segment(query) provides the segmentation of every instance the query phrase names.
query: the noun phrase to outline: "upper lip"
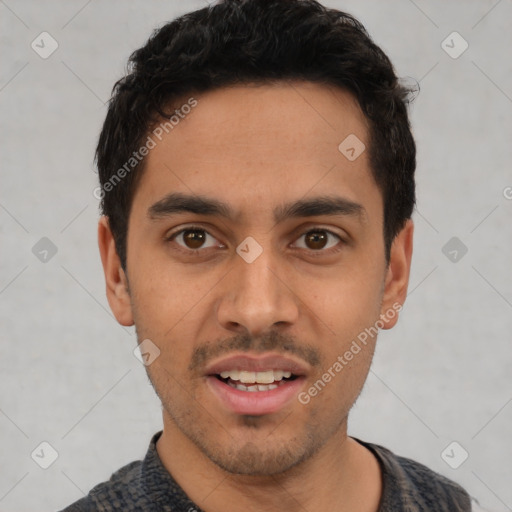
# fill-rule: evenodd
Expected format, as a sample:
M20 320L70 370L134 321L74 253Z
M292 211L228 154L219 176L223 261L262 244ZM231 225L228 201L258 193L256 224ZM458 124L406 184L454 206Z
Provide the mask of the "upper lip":
M243 355L233 355L208 365L205 371L205 375L217 375L224 371L237 370L260 372L268 370L279 370L288 371L297 376L304 376L307 372L307 367L302 363L291 358L275 354L270 354L262 356L254 356L245 354Z

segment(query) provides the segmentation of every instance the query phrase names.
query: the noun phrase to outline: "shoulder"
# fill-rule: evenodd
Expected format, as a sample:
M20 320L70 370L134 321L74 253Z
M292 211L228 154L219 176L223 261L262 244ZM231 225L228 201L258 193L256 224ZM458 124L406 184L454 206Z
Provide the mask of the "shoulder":
M119 469L113 473L109 480L96 485L89 493L88 495L65 508L62 512L86 512L95 511L108 512L116 510L130 511L141 510L141 506L145 505L143 493L141 493L141 473L142 461L134 461Z
M379 512L383 512L404 510L418 512L471 512L470 498L467 492L458 484L440 474L433 471L424 465L408 458L396 455L384 447L355 439L374 454L380 463L383 479L383 493Z

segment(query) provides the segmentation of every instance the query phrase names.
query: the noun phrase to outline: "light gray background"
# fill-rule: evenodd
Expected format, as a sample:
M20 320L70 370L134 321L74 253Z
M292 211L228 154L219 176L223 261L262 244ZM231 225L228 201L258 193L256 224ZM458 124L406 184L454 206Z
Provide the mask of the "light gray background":
M0 391L0 511L56 510L79 498L121 466L144 455L151 435L161 427L160 405L147 380L144 369L132 354L136 341L133 330L120 327L109 312L96 242L97 202L91 191L97 186L92 157L112 86L121 75L129 54L144 43L152 29L182 13L206 5L200 1L32 1L0 0L2 57L0 61L1 155L0 223L1 248L0 303L1 318ZM512 4L511 0L433 1L351 1L325 2L356 15L392 59L400 75L419 79L422 89L411 112L418 148L416 234L410 293L398 326L381 334L372 372L350 419L350 435L387 446L395 452L418 460L461 484L491 510L512 510L512 385L511 337L512 327L512 199L511 147L512 91ZM47 59L40 58L29 45L44 30L57 40L60 47ZM469 453L469 458L456 470L447 466L440 453L455 440ZM58 451L58 459L46 470L39 468L30 454L44 440ZM457 59L450 58L440 43L455 30L470 44L468 50ZM441 248L455 235L469 248L467 254L455 264L444 255ZM31 251L40 238L47 237L59 248L57 254L44 264Z

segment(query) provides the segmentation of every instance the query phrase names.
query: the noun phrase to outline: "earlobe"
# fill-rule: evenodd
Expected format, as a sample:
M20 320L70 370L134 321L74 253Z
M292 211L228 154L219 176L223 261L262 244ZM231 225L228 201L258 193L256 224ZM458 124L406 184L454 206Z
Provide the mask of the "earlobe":
M122 325L127 326L133 325L133 317L127 279L123 269L115 246L115 242L109 224L107 216L102 216L98 225L98 243L105 277L107 298L111 309L118 322Z
M384 329L391 329L395 325L407 295L413 246L413 238L414 226L412 220L409 219L402 230L398 233L393 242L391 249L390 258L386 278L382 303L380 319Z

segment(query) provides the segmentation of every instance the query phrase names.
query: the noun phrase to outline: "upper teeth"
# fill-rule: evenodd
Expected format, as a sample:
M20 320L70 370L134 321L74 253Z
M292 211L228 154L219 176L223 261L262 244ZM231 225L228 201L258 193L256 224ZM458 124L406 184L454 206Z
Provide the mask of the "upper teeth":
M221 377L225 379L230 378L230 379L244 383L250 383L269 384L275 381L279 381L285 378L289 378L292 372L279 370L270 370L258 372L231 370L221 372Z

